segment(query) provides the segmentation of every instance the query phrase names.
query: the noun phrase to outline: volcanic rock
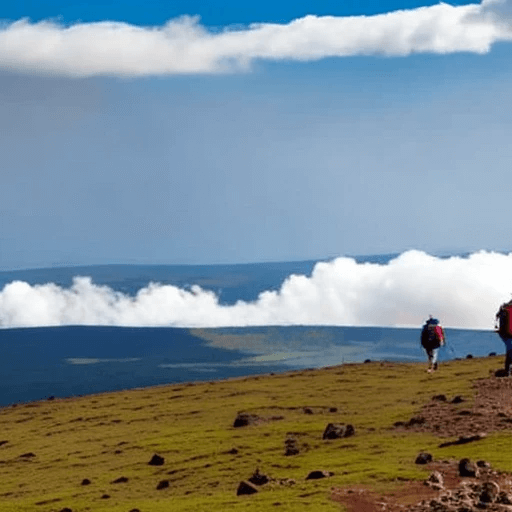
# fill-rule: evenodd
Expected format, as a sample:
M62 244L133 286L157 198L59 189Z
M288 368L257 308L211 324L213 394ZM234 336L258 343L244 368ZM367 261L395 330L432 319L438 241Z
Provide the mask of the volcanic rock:
M353 425L349 424L329 423L326 427L322 435L322 439L333 439L344 438L349 437L355 434L355 430Z
M459 475L462 477L477 477L479 474L478 467L467 458L464 458L459 461Z
M334 475L334 473L328 471L320 470L316 470L312 471L307 475L306 480L319 479L330 477Z
M256 469L256 470L252 476L248 479L249 482L257 486L260 486L265 484L269 482L270 480L267 475L263 474L259 472L259 469Z
M170 485L168 480L163 480L159 482L156 487L156 490L161 490L169 487L169 485Z
M151 459L148 463L148 465L159 466L164 464L164 458L156 454L154 454Z
M300 450L298 442L296 438L292 436L288 436L285 440L285 451L284 455L287 456L291 456L300 454Z
M416 464L426 464L432 462L433 459L431 454L430 453L422 452L420 453L419 453L415 461Z
M237 491L237 496L254 494L258 492L258 489L252 484L248 482L244 481L241 481L239 485Z
M495 482L490 481L482 484L482 490L480 496L480 501L486 503L491 503L495 501L498 496L500 492L500 486Z
M110 483L124 483L128 482L128 478L123 476L121 476Z
M261 419L256 415L247 413L238 413L238 414L233 424L233 427L237 428L255 424Z

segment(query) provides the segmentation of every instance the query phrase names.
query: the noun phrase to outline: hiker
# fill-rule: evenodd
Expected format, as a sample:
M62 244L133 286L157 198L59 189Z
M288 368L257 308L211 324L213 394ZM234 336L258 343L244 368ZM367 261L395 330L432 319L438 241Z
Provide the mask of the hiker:
M502 304L496 315L495 323L495 327L498 333L505 345L506 349L505 366L504 371L507 376L511 376L510 369L512 361L512 300L507 303Z
M438 369L438 356L439 348L445 344L445 334L438 320L430 315L429 318L423 326L421 334L421 343L427 354L429 363L429 367L427 371L430 373Z

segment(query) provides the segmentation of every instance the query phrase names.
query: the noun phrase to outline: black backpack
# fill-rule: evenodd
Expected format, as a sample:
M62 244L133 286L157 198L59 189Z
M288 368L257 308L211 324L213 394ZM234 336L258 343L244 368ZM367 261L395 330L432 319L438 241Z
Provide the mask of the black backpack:
M426 349L431 349L440 348L442 341L439 336L437 327L439 323L427 321L422 330L421 337L421 342L422 346Z

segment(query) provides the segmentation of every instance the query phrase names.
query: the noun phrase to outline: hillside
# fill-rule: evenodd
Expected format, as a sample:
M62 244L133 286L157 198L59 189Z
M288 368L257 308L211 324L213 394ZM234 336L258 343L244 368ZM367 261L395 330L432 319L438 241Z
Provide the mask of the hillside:
M222 381L157 387L24 404L0 409L0 498L2 512L65 511L130 512L264 510L302 511L375 510L396 510L442 492L422 483L435 469L444 475L445 488L461 484L456 469L459 459L485 460L488 467L480 469L482 477L496 479L505 490L505 472L512 471L509 449L512 442L512 381L494 376L494 371L502 365L502 356L454 361L443 365L435 375L425 373L426 364L380 363L355 364ZM351 425L341 439L322 439L328 423ZM238 485L258 472L259 479L255 494L237 496ZM432 454L433 462L423 465L414 463L420 451ZM325 471L326 478L305 479L311 471Z

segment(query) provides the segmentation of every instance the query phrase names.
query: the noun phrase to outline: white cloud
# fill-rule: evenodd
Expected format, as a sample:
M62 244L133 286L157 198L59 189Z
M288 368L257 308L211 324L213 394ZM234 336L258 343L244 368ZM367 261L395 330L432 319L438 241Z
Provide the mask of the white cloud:
M66 26L50 21L32 23L28 20L20 20L3 26L0 30L0 68L30 72L65 75L78 77L100 75L127 76L156 75L187 73L217 73L247 69L254 59L311 61L334 56L375 55L404 56L414 53L488 52L494 42L512 40L512 29L503 16L510 10L510 1L484 0L483 4L453 6L442 3L433 6L392 12L380 15L343 17L310 15L285 24L263 23L235 29L227 28L219 32L212 32L200 24L198 18L186 16L171 20L162 27L141 27L118 22L84 23Z
M69 290L50 284L32 286L27 283L18 281L7 284L0 292L0 327L74 325L166 326L201 327L268 325L348 325L419 326L429 314L437 315L444 325L454 327L492 329L495 312L501 303L509 299L512 291L512 255L483 252L476 253L467 258L453 257L447 259L437 258L418 251L409 251L386 264L361 264L350 258L342 258L316 264L311 277L292 275L283 284L280 290L263 292L254 303L240 301L233 305L222 305L215 294L195 286L188 291L169 285L150 284L132 297L92 283L89 277L77 277Z

